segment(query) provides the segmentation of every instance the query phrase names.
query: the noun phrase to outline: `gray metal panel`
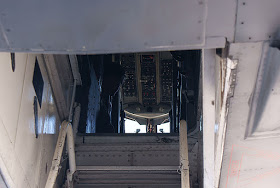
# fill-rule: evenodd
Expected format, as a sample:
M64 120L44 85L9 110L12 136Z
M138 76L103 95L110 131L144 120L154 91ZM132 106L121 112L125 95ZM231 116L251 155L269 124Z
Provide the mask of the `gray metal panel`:
M144 188L142 187L149 188L179 188L182 186L180 185L162 185L164 184L156 185L145 185L147 184L133 185L129 184L123 185L118 185L114 184L104 185L96 184L98 185L87 184L79 185L81 184L77 185L76 183L75 188L92 188L96 187L101 188L113 188L111 187L118 188Z
M146 152L148 151L138 152L134 152L133 155L133 165L141 166L142 165L153 165L164 166L166 165L177 166L175 165L179 166L179 151L170 151L166 150L168 151L152 151Z
M178 143L179 141L178 134L86 134L85 136L81 136L77 137L76 143L79 144L108 144L115 143L113 144L120 143L142 143L140 144L147 143Z
M86 145L84 146L80 145L76 146L76 160L77 165L99 166L147 166L151 165L156 166L164 166L168 165L175 166L179 166L179 151L178 144L149 144L137 145L133 144L129 145L122 145L111 143L111 145L98 145L94 146Z
M95 53L149 51L156 51L165 49L180 49L192 46L203 46L205 42L205 27L206 9L207 5L204 1L168 0L156 0L152 1L146 0L122 0L118 1L106 0L99 0L91 1L87 0L82 2L78 1L68 1L66 4L64 1L24 2L17 2L16 6L13 2L8 1L1 3L0 12L2 25L1 28L5 33L0 36L6 35L12 50L17 51L49 52L62 53L68 51L68 53ZM6 46L0 46L2 51L7 51Z
M92 151L96 152L113 151L111 152L120 151L127 151L131 152L131 151L135 152L140 151L154 151L175 150L175 151L179 150L179 148L178 144L167 144L161 143L163 144L157 143L132 143L128 144L120 143L112 143L110 144L102 144L90 145L86 144L82 145L76 145L76 152L92 152Z
M84 172L88 171L92 172L96 171L103 172L101 171L112 172L110 173L119 171L121 173L125 171L137 172L137 173L150 171L148 172L152 173L150 172L156 172L154 173L161 171L163 172L168 171L177 171L179 168L179 166L77 166L77 171L81 172L84 171Z
M3 27L2 28L1 18L0 20L0 49L5 49L5 51L9 50L10 48L9 43L8 43L6 34Z
M279 31L280 19L280 13L279 9L280 5L280 0L246 0L242 1L238 1L237 19L236 23L235 42L250 42L257 41L268 40L272 39L275 33Z
M131 158L131 154L127 152L112 152L108 151L102 152L97 152L91 151L93 152L76 152L76 164L82 166L126 166L130 166L131 164L130 160Z
M137 171L135 174L135 171L79 171L76 175L76 185L90 185L98 187L135 187L139 186L146 187L163 187L161 186L167 187L180 186L180 176L177 171Z
M233 42L234 40L235 25L236 13L236 8L237 0L208 0L208 7L207 24L207 28L206 37L215 36L221 36L226 37L228 42Z
M166 134L147 134L143 135L137 134L108 134L104 135L94 134L89 134L92 136L77 136L76 145L76 155L77 171L79 172L83 172L86 178L82 178L79 173L76 177L81 178L79 186L89 180L92 181L87 183L95 183L100 180L90 175L96 171L101 172L106 176L110 175L112 171L118 171L121 173L130 169L132 175L134 173L139 174L142 170L149 174L158 171L161 173L166 173L169 171L176 174L180 180L180 175L176 172L179 168L179 139L178 135ZM194 135L188 138L191 181L192 186L197 187L198 149L198 145L197 140ZM141 186L144 187L150 187L149 183ZM102 187L105 186L104 184L96 184ZM162 184L157 184L157 187L162 187ZM127 185L123 181L123 186Z

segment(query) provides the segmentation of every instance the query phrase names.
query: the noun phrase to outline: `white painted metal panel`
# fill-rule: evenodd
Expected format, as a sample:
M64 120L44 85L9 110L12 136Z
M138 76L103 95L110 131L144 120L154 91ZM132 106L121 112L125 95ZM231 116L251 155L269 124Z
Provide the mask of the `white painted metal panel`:
M26 71L26 75L24 81L24 86L22 95L22 99L20 108L19 123L16 139L15 150L18 156L24 171L30 184L35 185L35 181L38 174L34 174L40 163L40 158L41 152L40 148L41 140L35 138L35 125L33 105L34 96L36 96L33 86L32 81L35 62L35 55L28 55ZM38 120L39 130L43 129L44 118L39 116ZM41 111L38 106L38 112ZM25 153L23 156L23 152Z
M7 188L7 185L1 173L0 174L0 187L5 188Z
M263 47L262 56L260 63L258 72L258 76L256 80L255 87L250 104L250 113L248 119L248 127L246 131L246 135L247 139L261 137L265 138L273 136L280 136L280 128L279 124L280 120L280 116L273 116L272 114L280 111L280 69L280 49L270 47L269 43L265 43Z
M43 148L44 139L44 134L49 134L55 142L57 135L57 131L60 120L55 115L56 108L53 100L51 96L51 91L46 72L41 61L38 61L43 78L44 82L43 95L41 108L38 104L38 132L39 136L36 139L35 132L35 126L33 102L35 94L34 86L32 82L35 62L36 55L30 55L29 53L27 61L26 74L24 81L24 86L22 95L22 99L20 107L19 122L17 134L16 136L15 151L19 157L19 161L20 161L23 169L31 186L38 186L40 182L40 171L42 168L45 169L46 163L42 164L42 158L43 154L47 154L51 160L53 154L52 149L55 143L48 143L48 145L44 145L47 148ZM46 153L43 151L47 149ZM43 173L47 176L46 172ZM49 167L51 166L49 162Z
M0 74L2 79L0 79L1 92L0 93L0 117L2 120L9 135L10 140L14 145L17 130L19 111L21 101L23 84L24 77L27 58L27 54L15 54L15 72L12 71L11 58L10 53L0 53Z
M1 171L3 175L5 178L7 184L11 187L19 187L19 185L26 187L30 187L28 183L27 179L21 166L19 160L18 156L15 153L13 149L14 149L14 145L11 141L8 133L6 130L5 126L1 120L0 122L0 140L1 138L0 147L0 165Z
M133 1L129 0L114 1L110 0L97 0L93 1L68 1L67 3L58 1L54 2L50 1L41 2L35 1L31 3L18 2L16 7L14 3L8 1L2 4L0 8L3 35L7 36L8 44L3 43L0 47L1 51L8 50L6 46L15 51L54 52L56 53L68 51L70 53L74 51L81 53L90 52L94 53L119 52L151 51L173 49L181 49L192 46L203 46L205 42L206 9L207 5L206 1L166 0L137 0Z
M46 101L42 105L42 109L43 107L46 109L45 114L39 112L39 118L43 116L44 116L43 130L42 131L40 136L39 134L40 144L39 148L41 151L40 160L40 164L37 172L40 175L37 181L38 181L38 186L40 187L44 187L46 182L49 171L51 167L52 158L54 152L57 139L59 127L61 122L57 111L57 107L53 99L53 94L48 80L46 80L45 84L48 84L46 91L46 95L47 97Z
M41 109L39 106L39 136L36 140L34 130L34 122L33 99L35 94L32 82L35 60L35 55L21 54L15 54L16 65L15 72L12 72L10 57L10 53L5 54L0 54L1 62L1 68L0 81L2 88L0 94L1 98L0 135L0 167L4 177L10 187L44 187L47 176L49 170L57 136L56 133L60 121L58 118L56 106L55 106L47 76L42 62L41 56L37 56L44 81L44 89Z
M273 39L275 34L279 33L280 17L280 13L279 9L280 5L280 0L244 0L242 1L238 1L237 16L235 36L235 42L248 42L268 40Z
M53 153L56 141L58 125L60 121L58 118L57 110L53 99L52 94L44 66L42 66L41 56L37 56L44 81L44 88L42 104L41 108L38 106L39 126L39 136L36 140L34 130L34 122L33 99L35 94L32 82L35 60L35 55L21 54L15 54L16 60L15 72L12 71L9 53L5 54L3 52L0 56L1 60L6 60L1 62L1 66L0 82L2 87L0 94L1 102L0 108L1 112L0 125L0 167L5 179L10 187L44 187L44 186L50 166Z
M262 58L267 55L271 56L266 50L266 43L246 43L232 44L230 47L230 54L234 59L238 59L236 83L233 97L230 101L225 144L222 169L220 183L220 188L234 188L238 187L251 188L278 187L280 178L280 172L279 168L280 164L280 149L279 147L280 137L268 137L266 138L258 137L254 139L245 139L248 123L253 94L255 90L256 81L260 79L258 72ZM268 113L272 120L279 115L278 111L270 112ZM259 121L263 127L269 128L270 120L266 122ZM265 114L267 111L266 106L271 108L271 104L263 104ZM265 90L269 89L269 84L262 82L268 86L263 88ZM275 77L275 75L271 74L266 77L267 79L271 76ZM271 64L266 67L271 66ZM261 80L265 81L266 79Z
M15 187L20 185L24 186L29 187L28 182L19 162L18 156L13 152L16 136L18 125L19 111L21 100L23 84L24 79L27 55L25 54L15 54L15 72L12 71L11 61L11 57L10 53L1 53L0 56L0 83L1 87L0 98L0 148L0 167L4 177L7 182L8 186Z
M221 100L219 104L216 103L216 107L219 105L220 109L216 111L216 123L217 123L215 129L215 170L215 187L218 188L219 186L220 177L222 165L223 158L223 154L225 139L225 135L227 123L227 118L229 103L229 99L233 96L235 83L236 79L236 67L238 63L239 62L228 58L224 60L226 64L219 68L221 68L226 67L224 71L224 79L220 88L217 92L216 95L216 101ZM217 81L219 82L222 80L218 79ZM217 75L220 71L216 73ZM221 95L218 94L219 91Z
M209 50L204 49L202 52L202 84L203 88L202 89L203 95L202 99L203 109L203 179L203 187L214 187L214 142L215 112L215 74L216 54L216 50L213 49Z
M228 42L233 42L234 40L235 25L236 15L236 7L237 1L235 0L208 0L207 4L208 10L207 19L206 36L209 37L217 37L217 36L226 38Z

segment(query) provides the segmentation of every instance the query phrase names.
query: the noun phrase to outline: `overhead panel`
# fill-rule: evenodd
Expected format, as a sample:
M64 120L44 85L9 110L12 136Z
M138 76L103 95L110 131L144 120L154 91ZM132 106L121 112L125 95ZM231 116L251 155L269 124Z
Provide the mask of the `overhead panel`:
M234 41L235 24L236 18L237 0L208 0L207 5L208 9L207 18L207 28L206 37L218 37L216 36L225 37L229 43Z
M152 1L146 0L121 0L117 1L107 0L99 0L95 1L70 1L66 3L58 1L32 2L18 2L16 5L9 1L2 3L0 9L1 33L0 38L7 39L0 43L0 51L20 51L52 53L110 53L127 52L165 50L170 49L183 49L192 46L203 46L205 43L205 27L206 9L207 3L203 0L197 1L175 0L171 1L167 0L156 0Z
M280 6L280 0L244 0L242 1L238 1L237 19L236 24L235 38L235 42L249 42L267 40L274 39L279 31L279 27L280 21L279 22L280 14L279 8Z
M9 48L9 44L8 46L9 42L6 40L5 39L6 35L3 28L1 22L1 18L0 20L0 48L3 49L7 49L5 50L6 52Z

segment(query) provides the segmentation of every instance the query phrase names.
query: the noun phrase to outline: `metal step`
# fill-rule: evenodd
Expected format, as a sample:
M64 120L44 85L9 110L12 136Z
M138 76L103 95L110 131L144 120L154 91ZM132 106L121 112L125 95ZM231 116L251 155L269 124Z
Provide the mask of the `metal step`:
M175 170L156 171L142 170L128 170L122 171L124 170L96 171L97 170L92 171L86 170L88 171L78 171L75 181L76 182L75 187L127 187L125 188L132 187L164 187L169 188L176 187L180 187L180 174Z
M116 134L108 135L93 134L89 135L78 135L76 141L76 157L77 171L75 175L75 187L97 187L106 188L110 187L123 188L174 188L180 187L179 161L179 139L178 135L160 134L148 135L122 134L114 135ZM194 144L195 142L191 140L190 143Z

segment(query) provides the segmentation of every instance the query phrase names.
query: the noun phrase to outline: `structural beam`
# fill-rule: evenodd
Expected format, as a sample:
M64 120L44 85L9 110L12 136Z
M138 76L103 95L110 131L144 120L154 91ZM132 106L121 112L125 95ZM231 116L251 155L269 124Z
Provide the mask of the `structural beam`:
M202 100L203 102L203 181L204 187L214 187L214 141L215 135L214 131L215 125L215 75L216 53L216 49L212 49L206 50L205 48L202 52L202 84L203 90L202 88L203 96Z

